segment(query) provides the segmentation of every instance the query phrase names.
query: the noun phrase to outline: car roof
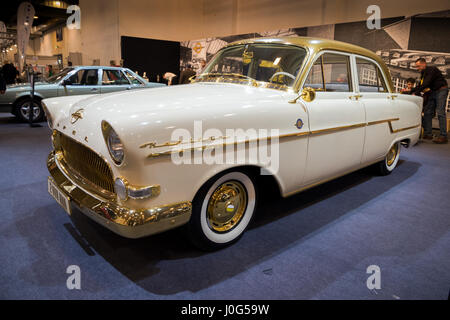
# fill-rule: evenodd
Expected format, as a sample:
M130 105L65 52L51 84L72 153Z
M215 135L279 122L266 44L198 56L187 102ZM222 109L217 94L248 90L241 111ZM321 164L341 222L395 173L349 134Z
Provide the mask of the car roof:
M326 50L326 49L358 54L371 58L375 60L379 60L379 57L372 51L359 46L335 40L324 39L320 38L304 37L267 37L263 38L255 38L244 40L234 42L229 44L228 46L239 44L254 43L278 43L295 45L312 49L316 50L314 51Z
M72 68L77 69L96 69L103 68L120 70L127 69L127 70L129 69L124 67L108 66L87 66L79 65L77 66L72 66Z

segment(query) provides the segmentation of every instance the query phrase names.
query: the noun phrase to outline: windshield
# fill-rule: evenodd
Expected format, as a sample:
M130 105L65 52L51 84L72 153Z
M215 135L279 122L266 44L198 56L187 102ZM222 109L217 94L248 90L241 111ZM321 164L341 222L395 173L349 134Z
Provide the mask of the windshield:
M228 82L241 83L245 82L257 86L262 86L280 89L285 89L292 87L306 55L306 50L299 47L281 44L275 44L258 43L254 44L245 44L228 47L222 50L217 54L196 81L215 82ZM234 78L237 81L230 81Z
M73 68L65 68L60 72L46 79L45 81L51 83L55 83L63 79L67 74L73 70L75 69Z

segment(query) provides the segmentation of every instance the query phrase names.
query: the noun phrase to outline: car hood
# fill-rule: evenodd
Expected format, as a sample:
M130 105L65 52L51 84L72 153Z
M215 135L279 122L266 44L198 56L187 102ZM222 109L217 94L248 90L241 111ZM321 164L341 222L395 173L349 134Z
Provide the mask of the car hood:
M147 89L90 96L72 105L70 112L72 113L81 108L88 114L95 116L102 116L105 120L116 121L127 121L124 119L149 118L155 119L161 116L171 115L177 118L182 114L189 113L195 113L199 117L213 113L230 110L231 106L259 103L275 98L282 99L286 96L292 96L286 92L273 89L259 88L236 84L199 83L194 84L171 86L151 89ZM227 106L227 110L221 110L221 106Z
M108 122L117 133L126 146L128 159L135 159L144 157L149 151L141 147L147 143L154 142L159 144L174 140L174 132L178 129L194 132L195 125L201 122L202 130L218 130L225 133L228 128L255 129L285 128L289 127L279 123L283 117L283 108L279 108L280 105L288 105L288 101L297 95L292 92L286 92L274 89L261 88L238 84L210 83L190 84L97 95L52 98L43 100L53 119L53 128L109 158L101 129L103 120ZM273 108L280 110L280 118L273 118Z

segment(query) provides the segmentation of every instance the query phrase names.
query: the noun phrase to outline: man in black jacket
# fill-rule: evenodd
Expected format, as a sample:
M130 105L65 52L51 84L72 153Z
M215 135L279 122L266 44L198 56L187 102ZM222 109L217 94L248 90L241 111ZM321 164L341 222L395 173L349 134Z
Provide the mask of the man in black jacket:
M448 93L448 87L446 79L443 76L439 69L435 67L427 66L425 59L420 58L416 60L416 65L421 74L419 85L415 89L415 94L417 95L428 94L428 99L423 111L424 113L424 134L423 139L429 140L433 139L432 134L432 119L435 112L437 113L440 127L440 136L434 139L433 142L441 144L448 142L447 133L446 104Z
M15 66L11 63L6 62L2 69L5 82L6 80L6 84L14 84L19 73Z
M184 70L180 73L179 84L187 84L191 83L190 80L190 78L196 75L195 71L192 69L192 65L189 63L186 68L185 70Z
M0 94L4 94L6 91L6 83L3 76L3 71L0 67Z

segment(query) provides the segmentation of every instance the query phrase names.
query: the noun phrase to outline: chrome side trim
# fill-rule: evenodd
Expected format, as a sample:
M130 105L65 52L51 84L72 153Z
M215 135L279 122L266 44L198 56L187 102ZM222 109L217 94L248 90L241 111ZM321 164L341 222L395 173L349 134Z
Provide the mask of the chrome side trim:
M420 124L404 128L394 130L391 122L400 120L400 118L390 118L392 119L387 119L361 123L351 125L328 128L318 130L298 132L276 136L277 137L266 137L267 140L288 138L291 137L302 137L321 134L326 134L341 131L370 126L384 123L388 123L391 134L419 127ZM168 155L186 152L190 152L194 150L204 150L209 148L224 147L228 145L236 145L242 143L246 144L252 142L257 142L263 138L259 138L257 139L250 139L242 141L227 142L221 143L189 147L185 148L164 150L165 151L158 151L150 153L146 158L155 158ZM140 146L140 148L144 148L149 147L150 149L163 147L166 146L171 146L189 144L189 143L194 144L194 141L188 142L177 141L175 142L167 142L160 144L153 142L146 143ZM201 140L196 142L212 141L229 137L219 137L215 138L211 137L210 138Z
M421 124L420 124L413 126L397 129L393 129L392 125L389 121L389 126L391 133L396 133L412 129L417 128L421 126Z

